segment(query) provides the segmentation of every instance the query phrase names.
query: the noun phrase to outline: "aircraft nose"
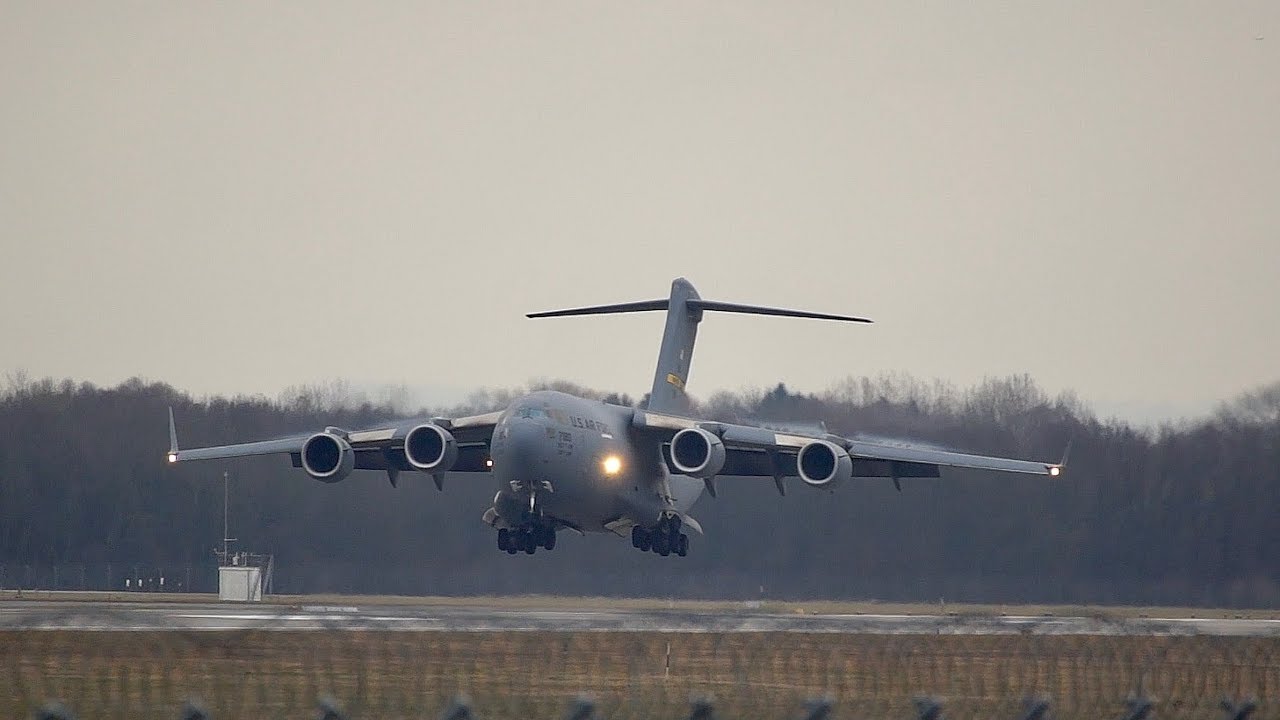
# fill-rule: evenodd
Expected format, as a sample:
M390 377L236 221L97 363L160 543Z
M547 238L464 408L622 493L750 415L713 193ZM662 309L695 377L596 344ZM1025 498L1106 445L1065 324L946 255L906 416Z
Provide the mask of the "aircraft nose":
M509 461L517 472L521 469L534 467L547 462L546 451L547 439L546 428L535 422L527 421L513 423L509 431L508 446Z

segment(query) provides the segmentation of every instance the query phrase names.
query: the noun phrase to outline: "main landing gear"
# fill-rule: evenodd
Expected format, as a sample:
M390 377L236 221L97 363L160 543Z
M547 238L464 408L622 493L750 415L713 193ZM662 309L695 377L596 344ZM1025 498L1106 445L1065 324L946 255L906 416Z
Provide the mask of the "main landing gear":
M556 544L556 532L553 526L545 524L536 524L515 529L499 528L497 540L499 550L512 554L522 551L529 555L534 554L539 547L549 551L554 549Z
M688 550L688 536L680 531L680 520L678 516L668 516L659 522L657 526L649 528L638 526L633 527L632 534L632 543L634 547L642 551L651 551L665 557L673 553L680 557L686 557Z

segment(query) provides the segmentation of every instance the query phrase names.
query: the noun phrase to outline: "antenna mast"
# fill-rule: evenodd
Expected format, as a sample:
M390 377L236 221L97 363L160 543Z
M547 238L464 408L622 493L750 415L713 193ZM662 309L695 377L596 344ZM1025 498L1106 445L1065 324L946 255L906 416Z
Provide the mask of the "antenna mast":
M224 526L223 539L222 560L223 564L230 564L230 560L229 549L230 543L237 539L229 537L229 473L225 470L223 474L224 486Z

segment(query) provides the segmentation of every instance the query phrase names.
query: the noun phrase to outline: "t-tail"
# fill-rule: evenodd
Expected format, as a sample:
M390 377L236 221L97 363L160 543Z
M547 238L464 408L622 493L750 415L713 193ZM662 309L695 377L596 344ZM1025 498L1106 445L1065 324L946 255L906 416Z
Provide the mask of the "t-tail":
M689 403L685 392L698 326L705 311L713 311L871 323L868 319L857 317L721 302L701 299L693 285L684 278L678 278L673 281L669 298L663 299L531 313L526 316L530 318L622 313L666 310L667 318L647 408L655 412L679 414L687 410Z

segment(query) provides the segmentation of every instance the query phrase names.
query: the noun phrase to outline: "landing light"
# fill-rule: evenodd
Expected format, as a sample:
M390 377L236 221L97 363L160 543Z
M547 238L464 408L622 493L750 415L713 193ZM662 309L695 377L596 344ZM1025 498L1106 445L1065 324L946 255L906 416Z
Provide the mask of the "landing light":
M488 468L492 468L494 464L493 460L491 459L486 459L485 462L485 466Z
M177 454L172 452L167 455L168 463L176 463L178 459Z
M609 455L602 462L602 466L603 470L606 475L615 475L621 470L622 462L618 456L614 455Z
M1058 477L1061 473L1061 467L1054 466L1049 468L1049 475L1053 477Z

